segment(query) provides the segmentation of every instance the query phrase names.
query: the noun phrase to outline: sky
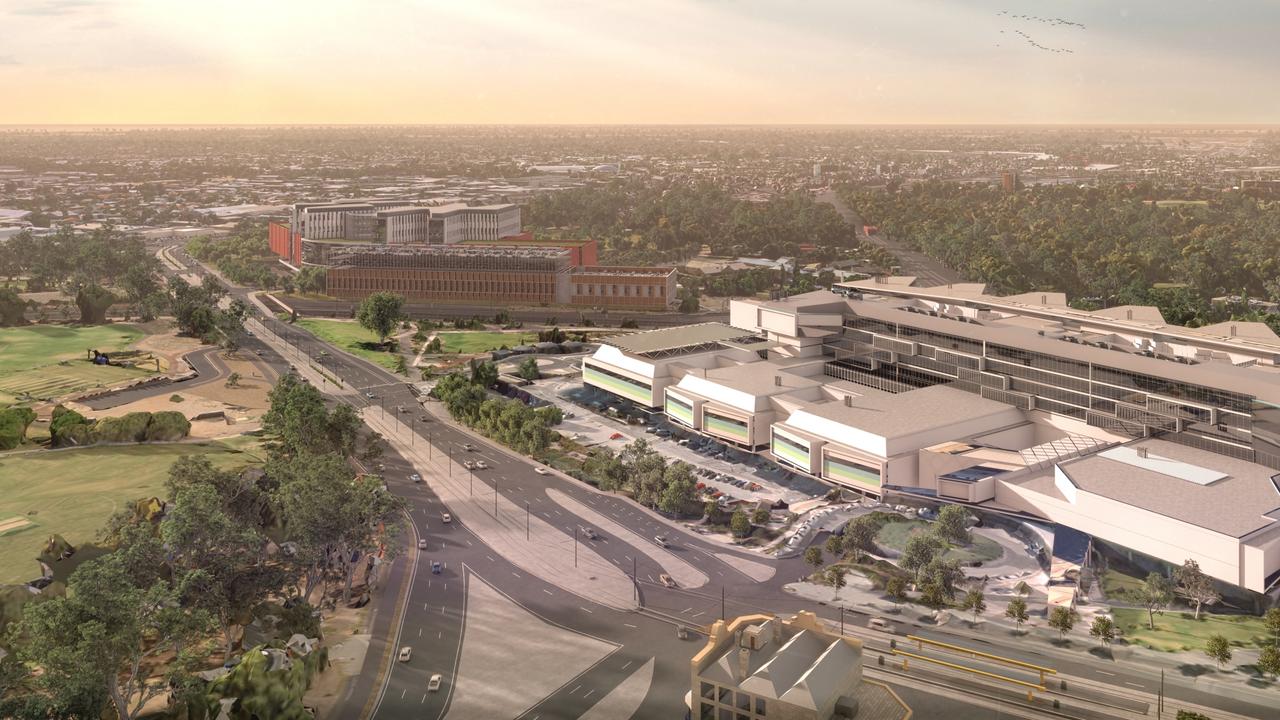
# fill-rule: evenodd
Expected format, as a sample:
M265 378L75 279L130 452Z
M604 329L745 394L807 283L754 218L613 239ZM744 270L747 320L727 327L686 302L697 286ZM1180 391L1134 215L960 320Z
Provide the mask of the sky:
M1280 123L1280 92L1275 91L1280 63L1280 0L514 0L0 0L0 124L573 124L724 123L771 124ZM1017 18L1012 15L1057 18L1084 26Z

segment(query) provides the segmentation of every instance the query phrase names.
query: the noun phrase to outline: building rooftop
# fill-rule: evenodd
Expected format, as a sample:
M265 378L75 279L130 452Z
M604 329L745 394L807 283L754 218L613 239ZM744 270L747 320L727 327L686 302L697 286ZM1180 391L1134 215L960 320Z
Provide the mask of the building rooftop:
M1156 439L1145 439L1093 455L1059 464L1068 479L1081 490L1169 517L1239 539L1276 521L1265 516L1280 508L1280 490L1275 471L1255 463ZM1146 458L1139 457L1139 450L1146 452Z
M705 346L707 350L717 349L715 345L726 342L737 341L745 343L758 342L760 338L752 333L723 323L705 323L645 331L605 338L602 342L616 347L624 352L637 355L656 354L678 354L677 351Z
M901 437L993 416L1008 415L1011 422L1021 418L1021 412L1009 405L944 385L935 385L896 394L865 387L858 387L859 396L851 396L848 403L837 401L811 404L793 414L787 421L788 425L838 439L841 434L817 426L827 423L813 423L807 415L886 438Z

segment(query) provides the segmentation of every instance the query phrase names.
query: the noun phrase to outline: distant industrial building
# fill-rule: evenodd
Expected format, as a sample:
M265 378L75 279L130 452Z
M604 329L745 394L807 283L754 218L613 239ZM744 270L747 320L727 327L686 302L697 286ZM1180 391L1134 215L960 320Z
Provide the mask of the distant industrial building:
M272 251L294 267L317 266L326 268L326 294L345 299L359 299L383 289L404 295L408 300L498 305L512 304L557 305L664 310L677 301L675 268L665 267L614 267L597 265L597 243L592 239L538 240L521 231L520 206L413 205L395 199L333 203L296 203L290 224L272 223L267 237Z

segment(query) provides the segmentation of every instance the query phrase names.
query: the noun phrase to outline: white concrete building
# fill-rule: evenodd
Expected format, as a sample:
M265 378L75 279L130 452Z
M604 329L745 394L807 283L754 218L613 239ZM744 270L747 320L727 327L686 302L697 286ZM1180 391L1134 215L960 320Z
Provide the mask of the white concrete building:
M1176 565L1193 558L1213 577L1261 593L1280 583L1280 337L1260 323L1231 323L1195 329L1166 325L1155 308L1127 307L1088 313L1071 309L1061 295L1038 293L1003 298L985 295L980 284L915 289L907 277L847 284L778 301L732 301L729 326L709 324L637 333L607 341L585 364L584 382L650 409L661 407L671 421L749 451L764 453L785 468L869 494L909 493L1053 522Z
M521 233L521 207L514 204L475 206L456 204L435 206L419 205L399 200L353 200L331 203L297 203L293 206L292 227L307 240L344 240L354 242L380 242L390 244L452 244L468 241L494 241Z

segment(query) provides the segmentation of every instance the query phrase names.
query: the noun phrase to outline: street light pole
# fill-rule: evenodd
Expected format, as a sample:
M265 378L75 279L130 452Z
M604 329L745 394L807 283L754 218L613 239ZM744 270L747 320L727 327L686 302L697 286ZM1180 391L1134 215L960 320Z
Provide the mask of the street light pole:
M845 633L844 631L845 613L845 608L843 604L840 607L840 633L842 637Z
M526 502L526 540L528 541L530 538L530 507L528 502Z
M635 556L632 557L633 567L632 575L633 583L633 589L635 601L639 604L638 589L637 566L637 561Z
M452 475L452 463L451 459L452 455L452 442L450 442L447 449L448 459L447 465L449 472L450 479Z
M576 526L574 528L574 564L575 568L578 567L578 540L577 538L578 530Z
M497 521L498 507L498 497L499 493L498 486L498 480L495 476L494 483L494 490L495 494L494 499L494 517Z

